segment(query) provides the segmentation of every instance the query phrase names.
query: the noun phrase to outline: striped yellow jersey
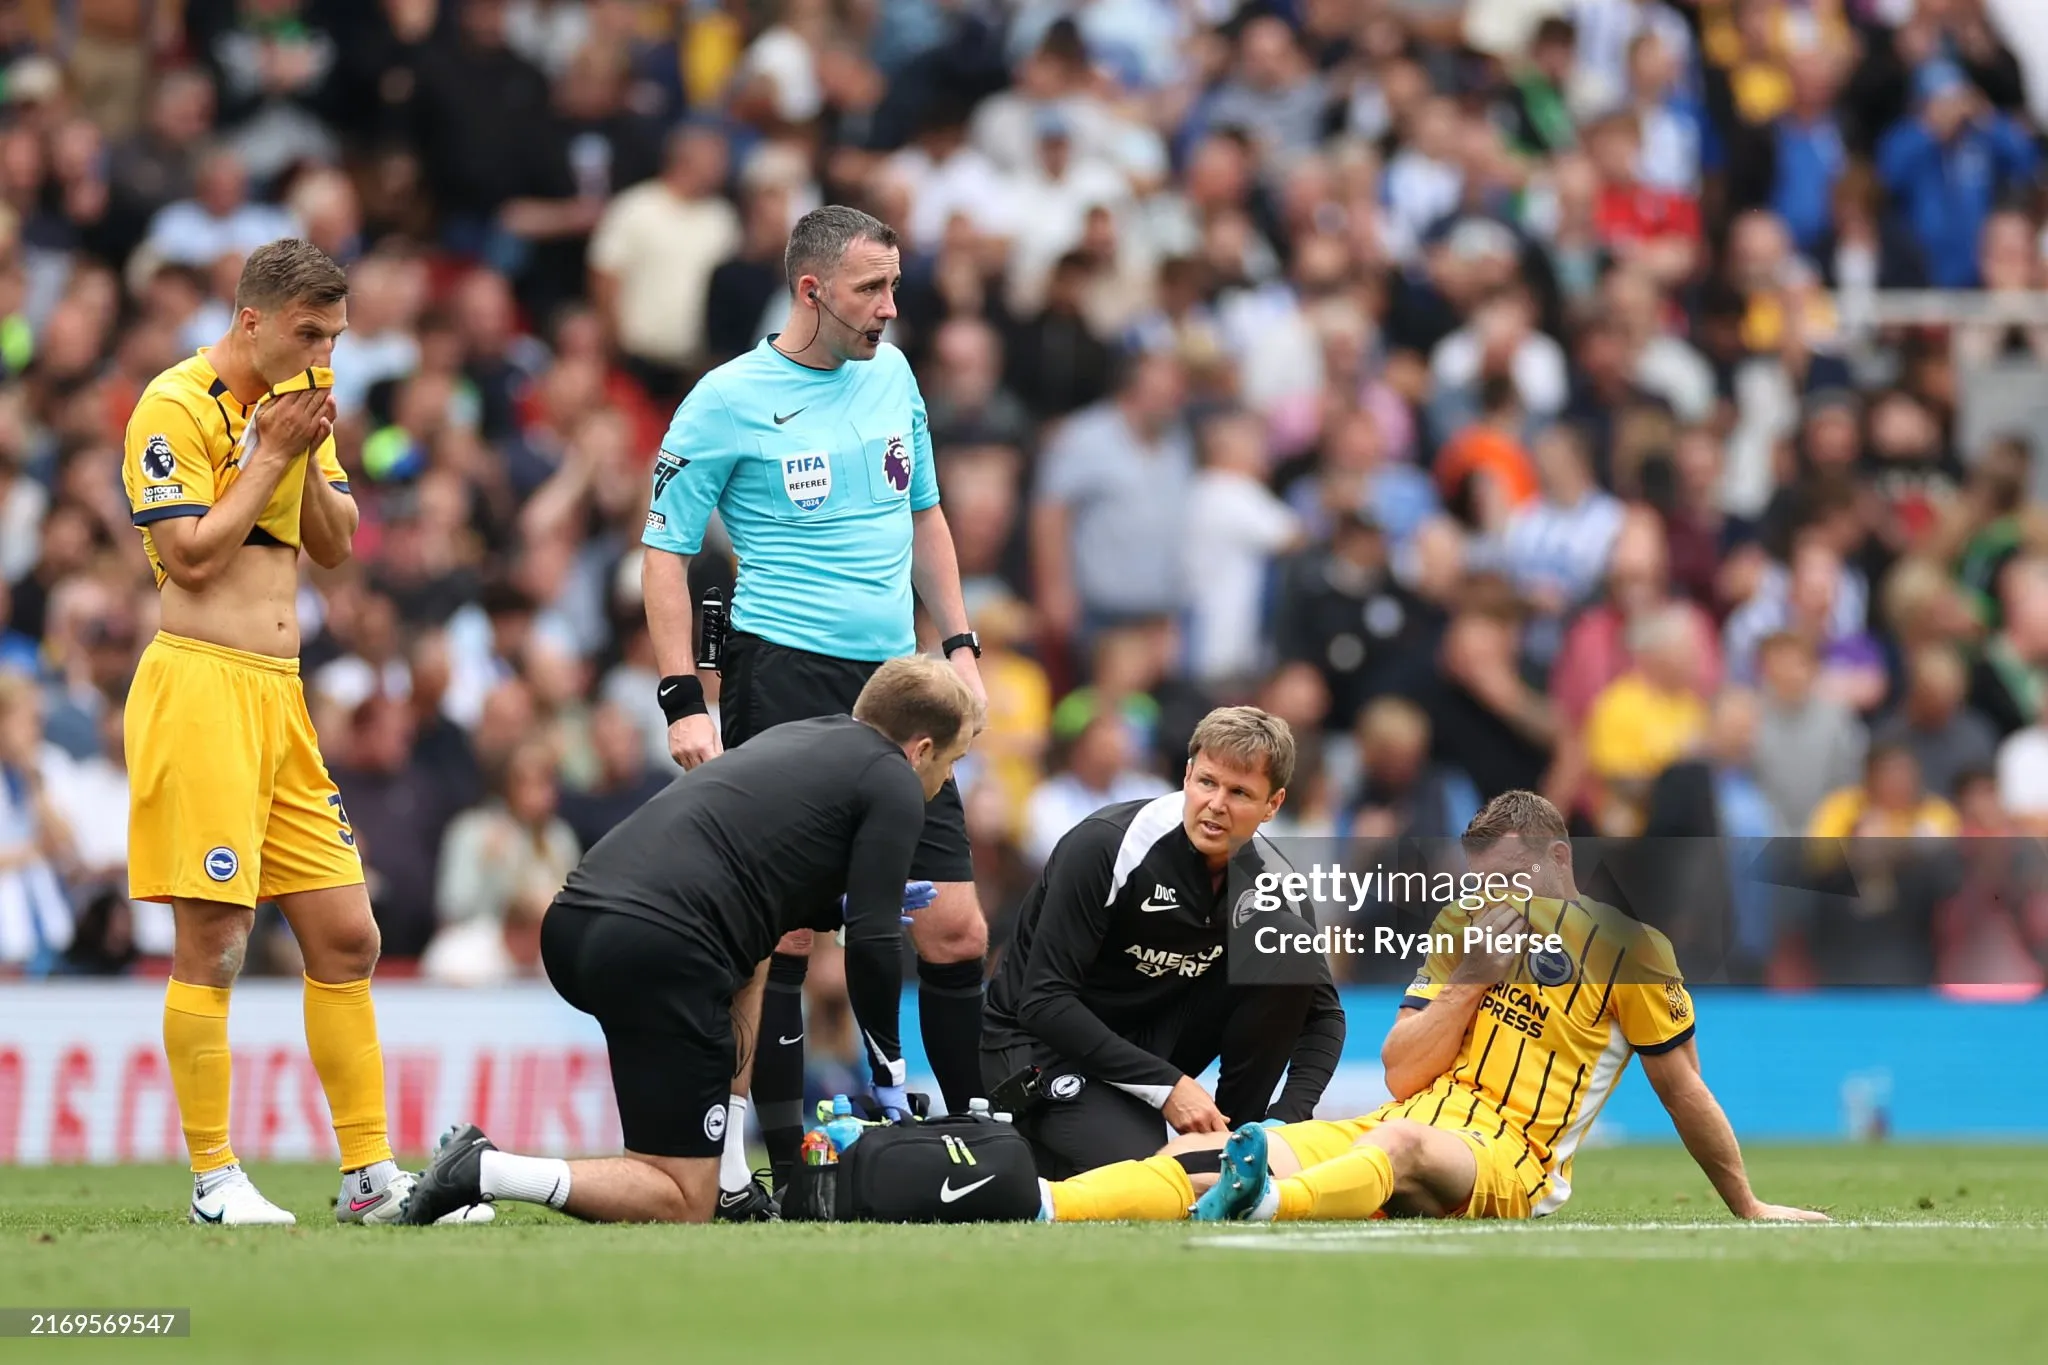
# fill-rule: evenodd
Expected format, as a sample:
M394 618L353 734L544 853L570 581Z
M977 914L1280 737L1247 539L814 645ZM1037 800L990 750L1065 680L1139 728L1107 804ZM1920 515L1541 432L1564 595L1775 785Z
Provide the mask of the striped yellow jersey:
M1635 1052L1655 1054L1678 1047L1694 1034L1693 1005L1665 936L1599 901L1532 898L1525 912L1531 933L1558 935L1563 952L1531 952L1518 960L1509 980L1491 986L1469 1026L1453 1068L1423 1091L1381 1112L1448 1128L1475 1128L1496 1139L1521 1140L1518 1164L1535 1163L1530 1186L1533 1211L1542 1216L1568 1200L1573 1155ZM1425 1008L1449 981L1462 953L1433 951L1403 997L1402 1008ZM1462 929L1485 908L1453 905L1439 912L1430 932L1462 945Z
M128 422L121 476L131 504L132 522L140 531L159 588L167 576L149 527L168 518L204 515L238 478L253 415L272 394L245 408L232 395L208 359L209 347L158 375L144 390ZM303 472L295 463L280 482L244 543L299 548ZM312 454L323 477L346 493L350 488L330 436ZM273 389L272 395L310 387L331 388L332 371L316 367Z

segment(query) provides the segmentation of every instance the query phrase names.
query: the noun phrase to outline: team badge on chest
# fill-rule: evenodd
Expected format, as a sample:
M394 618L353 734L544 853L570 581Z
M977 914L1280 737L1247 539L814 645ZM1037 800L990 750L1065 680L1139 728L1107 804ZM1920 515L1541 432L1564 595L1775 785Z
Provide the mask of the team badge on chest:
M1569 954L1561 951L1533 950L1526 955L1530 974L1537 983L1549 987L1559 987L1572 978L1575 964Z
M799 509L807 512L815 510L828 501L832 488L832 474L830 458L824 451L794 454L782 457L780 463L783 485L787 496Z

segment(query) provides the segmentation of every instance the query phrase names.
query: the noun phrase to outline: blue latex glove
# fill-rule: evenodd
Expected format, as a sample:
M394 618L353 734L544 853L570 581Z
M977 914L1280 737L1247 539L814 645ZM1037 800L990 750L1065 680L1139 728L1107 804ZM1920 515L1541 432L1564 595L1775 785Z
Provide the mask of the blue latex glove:
M929 881L916 880L905 883L901 908L901 922L907 925L913 923L914 913L928 907L936 900L936 885ZM843 920L846 908L846 896L839 898L838 906ZM841 947L845 943L842 930Z
M890 1122L902 1122L912 1117L912 1111L905 1087L896 1085L874 1086L873 1095L876 1106Z
M912 924L914 913L928 907L936 900L936 887L931 881L914 880L906 883L904 890L901 919L904 924Z

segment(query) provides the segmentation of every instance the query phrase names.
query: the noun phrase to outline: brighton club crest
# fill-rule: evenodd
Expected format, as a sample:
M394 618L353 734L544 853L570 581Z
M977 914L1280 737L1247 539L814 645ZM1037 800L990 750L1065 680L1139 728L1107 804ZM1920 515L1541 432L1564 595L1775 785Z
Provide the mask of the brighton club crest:
M1575 965L1570 955L1564 951L1532 950L1526 956L1531 977L1539 984L1548 987L1559 987L1572 978Z
M902 435L893 435L888 440L883 462L883 471L889 485L898 493L908 493L911 481L911 464L906 444Z

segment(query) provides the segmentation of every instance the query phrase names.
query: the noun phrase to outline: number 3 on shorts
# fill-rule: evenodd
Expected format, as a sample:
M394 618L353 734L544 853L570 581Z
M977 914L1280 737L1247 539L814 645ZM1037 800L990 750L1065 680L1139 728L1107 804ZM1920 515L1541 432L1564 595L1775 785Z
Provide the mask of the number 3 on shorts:
M337 791L327 798L328 803L335 808L337 819L340 827L339 831L340 839L344 845L353 848L355 844L352 828L340 795Z

